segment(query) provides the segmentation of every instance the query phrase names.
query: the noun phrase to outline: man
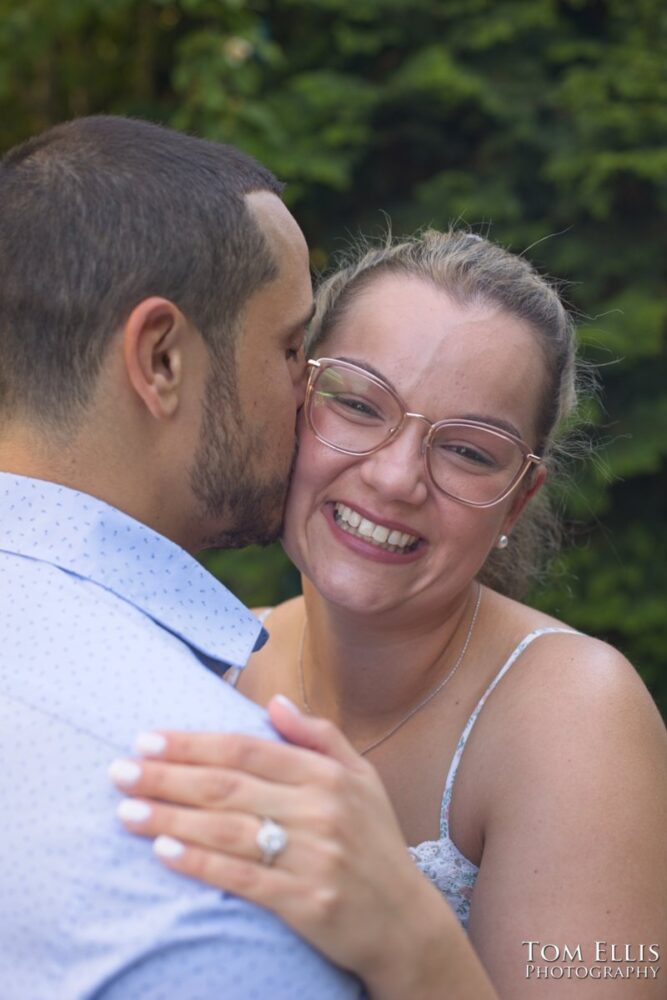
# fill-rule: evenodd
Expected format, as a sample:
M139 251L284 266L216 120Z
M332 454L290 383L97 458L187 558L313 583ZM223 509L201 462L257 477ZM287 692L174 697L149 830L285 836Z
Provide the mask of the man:
M274 738L262 714L220 678L229 665L239 667L266 637L260 624L188 554L210 545L235 546L272 540L278 534L294 447L295 416L303 392L302 338L313 307L305 239L279 198L280 186L268 171L238 151L141 122L99 116L63 124L9 152L0 166L0 755L3 762L0 897L0 994L8 1000L56 1000L177 997L181 1000L358 996L359 984L332 967L268 913L174 875L154 862L145 844L119 830L105 773L110 756L127 753L135 734L159 719L167 727L245 731Z

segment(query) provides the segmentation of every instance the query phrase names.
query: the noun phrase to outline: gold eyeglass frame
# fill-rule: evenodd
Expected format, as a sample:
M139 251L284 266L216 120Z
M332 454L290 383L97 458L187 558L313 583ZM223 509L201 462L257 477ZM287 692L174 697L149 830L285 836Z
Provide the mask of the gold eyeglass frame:
M463 418L432 421L422 414L409 411L399 394L381 378L353 363L332 358L323 357L318 359L309 359L306 365L310 368L304 403L305 418L310 429L320 442L340 453L362 457L378 452L398 436L408 418L418 419L427 424L429 429L422 441L421 449L429 479L439 492L465 505L478 508L491 508L506 499L525 477L529 470L542 464L542 458L530 451L524 441L518 437L484 422ZM357 451L335 445L320 435L314 425L311 414L313 390L319 373L331 366L342 368L364 377L389 394L399 406L402 414L400 422L390 430L386 439L372 449ZM434 478L430 463L431 443L438 430L446 426L454 426L478 428L517 445L523 454L523 462L507 488L494 500L485 502L466 500L442 488Z

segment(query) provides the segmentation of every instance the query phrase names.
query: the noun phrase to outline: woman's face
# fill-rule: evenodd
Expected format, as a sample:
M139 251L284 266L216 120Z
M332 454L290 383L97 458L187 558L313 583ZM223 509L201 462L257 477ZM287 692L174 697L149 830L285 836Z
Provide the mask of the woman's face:
M520 487L496 507L483 509L466 506L439 492L429 478L420 449L428 426L421 421L408 419L397 437L378 452L364 457L339 453L317 440L301 416L300 447L286 512L284 546L289 556L326 599L344 607L365 612L435 610L460 595L480 569L501 532L508 532L527 495ZM323 356L343 359L371 369L393 385L410 411L424 414L430 421L461 417L512 426L531 449L535 446L536 423L545 370L536 336L524 324L491 305L459 306L428 282L411 276L383 275L358 296L318 352ZM375 524L419 538L416 547L394 554L345 530L337 523L343 506Z

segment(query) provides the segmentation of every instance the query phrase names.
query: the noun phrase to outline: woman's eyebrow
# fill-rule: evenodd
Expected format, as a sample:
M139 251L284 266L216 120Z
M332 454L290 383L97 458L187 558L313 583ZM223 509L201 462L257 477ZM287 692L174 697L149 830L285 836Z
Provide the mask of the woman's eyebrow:
M456 419L470 420L485 424L504 431L523 441L523 436L516 427L512 423L501 418L494 417L487 414L481 414L469 413L467 414L462 414Z
M368 362L349 357L339 356L338 359L364 369L378 378L400 396L395 387L386 375L381 372Z

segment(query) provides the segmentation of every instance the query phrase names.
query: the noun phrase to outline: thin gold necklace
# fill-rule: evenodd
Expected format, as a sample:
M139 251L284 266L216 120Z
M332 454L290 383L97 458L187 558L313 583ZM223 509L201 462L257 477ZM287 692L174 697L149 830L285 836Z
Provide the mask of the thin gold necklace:
M453 677L463 662L471 640L480 608L482 593L482 586L478 584L477 596L475 605L464 643L460 652L451 669L432 691L416 705L389 730L364 748L357 751L363 756L386 741L423 708L438 694ZM301 637L298 659L298 668L301 698L307 713L312 715L313 711L306 693L304 670L304 649L307 630L307 619L305 617Z

